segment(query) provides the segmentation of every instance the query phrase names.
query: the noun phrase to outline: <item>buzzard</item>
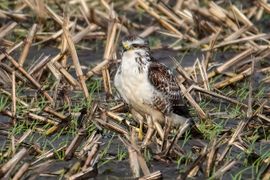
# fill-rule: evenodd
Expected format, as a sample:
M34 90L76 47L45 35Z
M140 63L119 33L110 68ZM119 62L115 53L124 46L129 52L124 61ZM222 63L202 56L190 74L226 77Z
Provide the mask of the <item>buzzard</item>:
M123 50L121 56L121 62L114 79L114 84L117 90L123 99L129 106L133 115L140 121L139 138L142 139L142 132L144 117L150 117L145 119L147 119L148 129L155 126L162 139L163 134L163 130L162 126L164 126L165 120L167 118L166 122L171 121L174 126L180 125L189 120L189 115L187 107L183 103L179 87L171 71L164 65L155 60L151 55L150 49L147 41L140 37L136 36L128 36L122 40Z

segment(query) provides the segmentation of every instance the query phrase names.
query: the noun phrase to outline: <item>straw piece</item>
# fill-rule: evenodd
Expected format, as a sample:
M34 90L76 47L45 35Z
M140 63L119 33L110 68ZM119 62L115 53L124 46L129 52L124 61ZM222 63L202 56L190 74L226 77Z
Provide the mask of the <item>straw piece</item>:
M249 43L252 40L261 40L270 39L270 35L269 34L261 33L259 34L249 36L234 40L225 42L221 42L221 43L214 46L213 48L219 48L223 46L230 45L234 44L248 41ZM204 50L209 50L209 48L205 48L202 50L206 51ZM257 47L259 47L258 45Z
M230 14L227 11L215 3L216 2L211 1L209 4L209 11L212 15L216 17L225 23L226 23L226 25L234 31L238 31L238 27L232 20L228 18L227 14Z
M83 172L84 171L91 165L91 166L93 165L92 160L93 162L94 158L97 154L100 146L98 145L100 144L95 143L97 144L94 144L91 150L92 151L88 151L88 155L82 168Z
M130 166L132 174L134 178L138 178L140 175L140 167L138 159L138 156L136 151L132 146L128 146L129 161ZM133 127L131 130L131 135L130 139L132 144L133 144L134 147L136 143L135 142L135 136L136 138L135 130Z
M237 20L239 20L247 26L253 27L252 28L255 32L259 32L258 31L254 26L253 28L254 24L238 9L235 5L231 5L230 9L231 7L231 9L238 18Z
M215 88L219 89L227 86L233 83L237 82L250 75L251 73L251 68L249 68L239 74L233 77L217 83L214 85L214 89Z
M21 104L25 107L29 107L29 103L28 105L25 101L21 100L19 97L16 97L16 101ZM3 90L5 89L0 88L0 92L8 96L12 97L12 94L10 92Z
M45 5L43 0L37 0L33 1L27 0L23 0L23 2L29 6L35 13L37 16L40 22L41 21L45 21L45 20L47 16L47 14L45 10Z
M29 75L33 76L37 73L40 73L42 69L46 67L46 64L50 61L49 57L51 56L45 56L45 57L41 59L36 61L33 65L33 66L30 67L28 71L29 73Z
M48 99L50 103L53 103L53 100L48 93L44 90L43 90L41 85L31 76L23 69L24 68L20 66L11 56L6 53L8 52L3 52L7 58L7 59L11 61L11 62L15 67L16 68L32 83L38 90L39 91L47 98L47 101Z
M89 98L89 95L87 87L85 81L85 77L84 79L83 73L81 69L81 67L76 50L75 46L72 40L70 33L68 32L67 25L67 21L65 20L63 27L65 37L67 40L68 45L69 49L70 52L72 57L73 63L74 64L77 76L79 79L80 84L86 98Z
M270 178L270 162L267 167L265 169L261 175L261 179L264 180L269 180Z
M60 30L54 33L49 37L44 38L43 40L39 42L33 43L34 46L44 43L48 41L57 39L59 37L63 34L63 29L60 29ZM72 21L71 24L70 22L67 28L69 29L75 25L74 21L73 23Z
M72 141L68 147L65 152L65 159L67 160L71 159L74 153L79 146L86 134L85 133L83 130L80 130Z
M210 52L209 50L206 54L205 61L202 62L204 62L204 66L205 70L207 70L209 65L209 63L212 58L214 49L213 48L217 41L219 36L220 36L221 31L222 33L222 28L220 28L216 34L215 34L213 38L210 42L209 45L210 43L209 48L210 46ZM206 77L207 81L208 81L207 75Z
M257 11L255 17L257 21L259 21L263 15L264 13L264 8L262 7L263 5L261 7L257 8ZM268 0L261 0L261 4L262 2L263 4L268 2L266 1ZM259 6L260 6L260 3L257 2L256 5Z
M29 15L23 14L19 12L11 12L0 10L0 14L1 16L1 12L4 16L7 16L3 18L7 18L8 17L17 22L21 22L26 21L29 17Z
M61 113L60 113L56 111L50 107L46 106L44 109L44 111L53 115L62 120L65 120L67 117Z
M248 30L249 30L250 26L245 25L245 26L242 27L237 31L233 33L228 35L224 40L224 42L234 41L235 40L243 34Z
M56 14L49 6L45 5L45 9L47 10L48 15L52 17L58 24L62 26L63 24L63 18Z
M251 67L251 71L249 81L249 92L248 99L248 103L247 116L246 114L247 118L248 118L252 117L253 111L252 107L253 101L254 101L252 95L253 97L253 90L254 78L254 74L255 62L253 59Z
M7 116L11 118L16 118L18 117L14 117L12 112L8 110L2 110L0 113L5 116Z
M107 36L106 45L103 57L104 60L108 59L109 60L110 60L116 47L114 45L117 40L116 36L118 27L117 24L116 19L117 21L117 17L115 13L115 12L112 7L107 7L109 5L104 1L102 1L105 6L106 6L110 12L110 22L107 31ZM111 87L109 71L108 70L108 66L104 66L103 70L102 68L102 73L104 88L105 92L107 96L112 95L112 91Z
M211 178L216 179L221 178L222 175L231 169L232 169L235 164L237 164L237 161L233 160L227 163L213 174L213 176L211 176Z
M176 134L170 144L169 144L167 149L165 149L164 154L165 157L168 156L173 147L178 141L181 136L188 130L189 124L190 122L187 121L179 127L176 133Z
M103 67L110 63L110 60L107 59L106 61L106 59L100 63L90 70L88 71L85 78L86 78L86 80L90 78L94 75L99 73L102 69L103 68L105 68Z
M28 152L26 148L22 148L19 152L12 157L12 159L11 159L2 166L0 170L0 177L3 177L7 171L12 170L10 169L14 169L15 166L13 165L15 165L23 158L24 158L27 153Z
M180 32L174 27L170 24L160 17L161 16L157 14L155 10L150 7L149 6L144 0L139 0L137 1L142 8L148 13L156 19L163 27L176 34L180 37L183 38L183 34Z
M7 50L7 53L10 54L11 53L18 48L23 44L23 41L20 42L15 44L14 46ZM5 58L5 54L3 53L4 54L0 54L0 62Z
M28 116L32 119L37 120L43 122L45 122L50 124L57 125L60 123L56 121L48 118L46 117L41 116L30 112L29 111Z
M214 140L211 147L210 146L210 150L207 157L206 172L207 177L211 177L212 174L214 170L215 164L215 163L217 156L218 153L217 142L215 138Z
M123 102L115 106L110 108L109 111L116 112L118 112L124 109L125 107L125 102L124 104ZM270 71L270 68L269 69Z
M25 132L24 133L16 143L17 148L33 131L30 129L29 129Z
M173 8L175 10L181 10L183 7L184 0L178 0Z
M225 100L234 104L239 105L245 108L249 107L247 105L240 102L234 99L232 99L228 97L215 93L211 91L206 90L198 86L192 85L189 89L188 91L193 90L193 89L200 92L210 95L214 97L215 97ZM270 122L270 119L265 116L265 115L258 113L259 114L254 114L258 117L268 122Z
M246 107L248 106L234 99L232 99L226 96L221 95L211 91L207 90L204 89L198 86L194 85L193 85L189 88L189 92L191 90L195 90L200 92L203 93L210 95L214 97L215 97L225 100L234 104L244 106L242 107Z
M83 29L75 35L72 37L73 42L76 43L77 43L81 40L88 34L93 31L97 29L97 26L93 25L91 26L87 26L87 27Z
M258 107L254 113L253 111L253 114L249 117L248 117L240 122L229 140L227 145L224 149L220 156L219 155L218 162L224 161L223 160L232 147L233 143L237 140L240 134L251 120L255 117L262 108L267 101L263 101L265 102L261 104L259 108Z
M96 121L106 128L107 128L116 132L122 135L126 136L128 135L128 131L123 128L117 124L104 121L103 120L99 118L95 118L94 120Z
M15 75L15 71L13 71L12 74L12 109L13 117L16 117L16 82ZM13 124L15 125L16 123L16 119L14 119L16 118L12 119Z
M256 2L266 11L269 13L270 13L270 6L267 2L267 0L263 1L264 0L257 0Z
M139 34L139 36L144 38L159 30L160 28L157 26L151 26L149 27Z
M73 87L77 87L79 84L79 83L76 79L75 80L71 74L70 76L70 72L69 74L64 67L56 61L52 64L58 69L58 70Z
M177 26L182 27L185 31L189 31L194 37L195 33L193 30L190 30L190 27L187 26L185 22L185 20L181 20L174 11L173 9L172 9L167 5L161 1L160 0L157 4L155 3L151 3L151 5L153 5L155 7L167 16L172 20L174 21ZM196 39L192 38L190 38L191 42L192 42L196 43L197 41Z
M12 179L13 180L17 180L21 179L21 178L28 169L30 165L29 163L24 163L17 172Z
M200 75L202 79L203 84L205 89L208 90L210 89L210 87L207 75L206 68L205 69L206 65L203 65L201 64L205 62L206 61L202 60L202 63L197 59L198 65L200 71Z
M83 170L75 174L74 174L66 179L70 180L83 179L89 179L94 178L97 174L97 170L94 168L93 167L89 167L89 168Z
M113 119L121 123L123 123L123 122L127 124L128 125L130 125L130 121L129 121L124 118L120 116L116 113L110 111L106 111L106 114Z
M99 141L101 138L102 137L101 134L98 134L97 131L94 131L91 135L85 142L82 146L82 148L78 154L77 155L80 159L84 159L87 154L87 151L88 153L91 149L92 152L93 146L95 146L95 144L99 144Z
M194 108L201 119L206 119L207 117L207 115L205 113L197 103L192 97L183 84L179 84L179 85L181 89L181 91L185 97L193 107Z
M87 17L90 17L90 11L86 2L86 0L81 0L79 1L81 4L82 8L85 13Z
M1 74L2 79L3 77L2 81L6 82L6 84L11 84L12 79L11 78L9 74L13 74L12 73L14 70L15 69L6 64L2 63L0 63L1 70L4 70L0 72ZM20 81L24 83L27 81L17 72L15 72L15 74L17 81Z
M30 46L31 48L32 41L36 32L37 28L37 24L34 24L30 30L28 35L26 39L25 40L25 45L23 50L18 61L18 63L20 66L24 66L23 65L29 52Z
M218 74L222 73L223 72L235 64L239 62L254 52L254 50L255 49L252 48L248 49L242 52L231 59L225 62L225 63L209 73L208 74L208 78L211 78Z
M147 165L145 160L142 155L138 149L137 145L133 143L133 144L129 142L125 139L119 136L118 136L122 142L123 142L126 147L128 147L132 148L136 151L137 155L137 157L140 167L143 172L144 175L146 176L151 174L149 169Z
M81 163L80 161L76 161L69 169L67 173L66 173L64 177L66 178L64 179L72 179L70 178L76 179L78 175L78 174L77 173L81 167ZM80 174L79 174L80 177L82 175ZM91 166L90 168L92 168ZM76 176L73 176L74 175Z
M8 25L7 24L5 28L1 28L0 37L0 41L8 34L13 30L11 29L13 29L18 25L16 24L18 23L14 22L12 23Z
M176 65L176 70L180 75L184 77L184 78L189 84L193 84L194 83L192 79L191 80L190 76L184 69L178 61L174 58L171 59L173 60L175 67Z
M40 150L40 157L39 155L36 160L31 162L31 164L29 165L33 166L39 162L46 159L50 158L54 156L58 153L59 153L64 150L66 149L66 145L64 145L57 149L52 149L48 151L44 152L42 152L42 154Z
M162 179L162 175L161 171L156 171L150 174L139 178L139 180L157 180Z
M192 164L190 164L186 171L176 179L186 179L188 177L194 177L195 175L196 173L197 175L199 165L203 163L206 157L207 153L207 149L205 147L200 154ZM195 169L196 171L196 172L194 171Z

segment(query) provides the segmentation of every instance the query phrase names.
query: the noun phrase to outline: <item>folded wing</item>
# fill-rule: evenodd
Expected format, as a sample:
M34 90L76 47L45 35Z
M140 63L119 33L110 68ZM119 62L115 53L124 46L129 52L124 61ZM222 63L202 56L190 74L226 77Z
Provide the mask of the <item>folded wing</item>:
M177 114L182 115L189 117L189 114L188 109L184 103L181 94L180 89L171 71L164 65L160 63L156 62L152 62L149 66L148 73L148 77L151 84L165 97L167 102L170 103L170 107L173 112Z

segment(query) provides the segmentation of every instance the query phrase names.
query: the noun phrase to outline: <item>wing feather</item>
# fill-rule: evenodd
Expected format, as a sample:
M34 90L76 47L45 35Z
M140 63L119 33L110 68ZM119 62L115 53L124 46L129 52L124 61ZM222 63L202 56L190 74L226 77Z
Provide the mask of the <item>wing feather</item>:
M170 104L170 106L172 109L172 111L178 114L185 115L189 116L188 108L186 106L183 102L180 89L171 71L164 65L160 63L156 62L151 62L149 66L148 73L148 77L150 82L166 99Z

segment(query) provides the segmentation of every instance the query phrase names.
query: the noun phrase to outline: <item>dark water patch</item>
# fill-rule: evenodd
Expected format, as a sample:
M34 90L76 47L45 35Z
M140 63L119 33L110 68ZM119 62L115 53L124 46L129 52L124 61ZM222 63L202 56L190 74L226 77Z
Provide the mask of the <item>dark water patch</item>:
M11 118L6 116L0 115L0 127L1 125L4 129L5 128L4 125L4 124L7 125L10 123Z

